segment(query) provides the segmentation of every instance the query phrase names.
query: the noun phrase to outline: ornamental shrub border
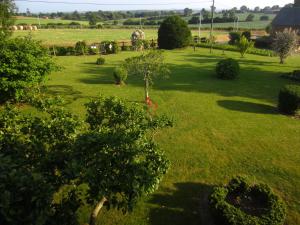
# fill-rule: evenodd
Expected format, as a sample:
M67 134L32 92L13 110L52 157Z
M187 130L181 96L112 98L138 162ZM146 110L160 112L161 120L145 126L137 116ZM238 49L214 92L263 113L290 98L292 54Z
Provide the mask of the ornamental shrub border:
M261 49L255 48L251 48L246 52L249 54L264 56L268 56L272 57L276 56L275 52L271 51L273 50ZM215 44L211 47L214 49L228 51L239 52L238 48L236 46L227 44ZM195 47L209 48L212 46L208 43L199 43L195 45L197 46Z
M218 187L214 189L209 199L210 207L214 216L216 223L222 225L283 225L285 220L286 214L286 209L284 204L282 200L276 195L272 191L268 185L264 184L258 184L250 185L246 178L241 177L237 177L232 179L226 187ZM237 207L231 204L227 201L227 197L233 193L241 195L246 195L250 193L262 196L266 201L266 202L269 207L267 211L259 216L253 216L246 213Z

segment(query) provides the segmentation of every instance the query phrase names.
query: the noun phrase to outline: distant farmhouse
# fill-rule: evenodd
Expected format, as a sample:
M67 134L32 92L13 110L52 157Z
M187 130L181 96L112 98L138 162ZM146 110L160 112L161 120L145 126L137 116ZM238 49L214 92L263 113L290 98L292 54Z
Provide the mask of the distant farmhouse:
M298 30L299 35L300 33L300 0L295 0L294 6L290 8L286 7L281 9L280 11L274 19L272 23L272 27L273 31L282 31L286 29L290 29L290 28L294 30Z

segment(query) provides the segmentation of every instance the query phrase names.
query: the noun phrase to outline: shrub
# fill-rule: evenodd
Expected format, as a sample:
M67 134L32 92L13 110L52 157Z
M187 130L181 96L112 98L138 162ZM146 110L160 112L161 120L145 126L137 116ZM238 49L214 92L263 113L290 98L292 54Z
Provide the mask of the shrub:
M143 40L143 46L145 50L152 48L151 47L151 45L149 40Z
M251 35L252 37L251 31L245 31L243 32L242 32L241 36L242 36L246 37L249 42L251 39Z
M105 64L105 58L101 57L97 59L96 63L97 65L101 65Z
M178 16L170 16L164 20L160 26L158 33L158 45L160 49L171 49L180 48L188 46L191 42L192 37L191 32L186 21L185 21Z
M88 49L87 45L85 41L80 41L75 44L75 49L76 55L85 55L87 53Z
M256 39L255 38L255 42L254 46L257 48L268 49L272 49L272 38L269 36L262 36L264 37L260 37Z
M88 48L88 54L91 55L97 55L99 52L99 48L98 50L97 46L93 46L95 45L91 46Z
M300 86L292 85L288 85L286 86L280 90L278 101L278 108L281 113L288 114L292 115L296 113L300 106Z
M130 51L131 49L131 47L129 46L123 45L121 48L122 51Z
M22 100L26 92L26 90L41 83L45 79L46 75L50 73L57 68L48 53L48 49L41 46L40 42L33 40L29 37L24 38L20 38L4 40L0 40L0 102L4 102L10 100L16 100L14 101Z
M272 45L274 50L278 55L280 58L280 63L283 64L285 59L294 51L297 45L297 35L295 31L289 30L285 30L285 31L276 33L274 38L273 45Z
M250 41L244 36L242 36L240 40L237 43L237 48L238 48L241 55L241 57L245 57L244 56L247 52L249 49L253 48L254 44L254 41L253 43L250 39Z
M229 35L229 40L230 38L229 44L233 45L237 43L240 39L241 37L241 33L239 32L230 32Z
M122 65L121 67L116 67L114 70L113 74L115 81L116 84L119 85L125 84L124 83L127 79L128 73L126 69L126 67L125 69Z
M215 188L209 199L210 204L216 223L222 225L283 225L285 220L286 213L284 204L280 198L272 192L272 190L266 184L258 184L250 185L246 178L237 177L230 181L229 186ZM252 203L252 206L248 206Z
M235 60L231 58L227 59L225 59L218 62L216 69L217 77L221 79L227 80L231 80L236 78L239 74L240 68L238 61Z
M106 54L117 54L119 51L119 47L117 43L118 42L112 41L103 41L102 43L101 41L100 47L101 51Z

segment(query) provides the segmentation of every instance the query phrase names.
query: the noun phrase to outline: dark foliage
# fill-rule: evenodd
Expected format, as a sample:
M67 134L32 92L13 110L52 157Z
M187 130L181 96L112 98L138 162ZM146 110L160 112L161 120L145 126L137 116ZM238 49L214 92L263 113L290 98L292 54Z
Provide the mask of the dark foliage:
M296 113L300 106L300 86L294 85L288 85L283 88L280 91L278 99L278 107L279 111L285 114L289 114L292 115Z
M284 204L280 198L272 192L272 190L266 184L257 184L251 185L245 178L237 177L230 181L229 186L215 188L209 199L211 208L214 215L215 221L218 225L283 225L285 220L286 213Z
M191 32L186 21L185 21L178 16L172 16L165 19L160 26L158 33L158 45L160 49L171 49L180 48L188 46L191 42L191 38L192 38Z
M239 74L240 70L240 67L238 61L231 58L222 60L217 64L216 69L217 77L221 79L228 80L232 80L236 78Z

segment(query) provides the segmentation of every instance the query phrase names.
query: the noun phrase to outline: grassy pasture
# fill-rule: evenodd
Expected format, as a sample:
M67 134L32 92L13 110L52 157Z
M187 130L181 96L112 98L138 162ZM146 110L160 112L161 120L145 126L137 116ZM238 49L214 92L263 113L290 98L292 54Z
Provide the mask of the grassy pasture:
M88 25L88 21L75 21L71 20L53 19L48 19L40 18L40 19L33 17L28 17L19 16L15 18L17 19L16 20L15 24L19 24L23 23L30 24L39 24L40 21L40 24L57 23L68 24L72 22L76 22L80 23L84 25Z
M107 40L130 40L132 32L134 31L134 27L133 29L44 29L36 31L31 32L25 31L14 31L14 37L28 35L30 32L34 39L42 40L45 45L74 45L77 41L82 40L86 40L88 43L99 42ZM157 39L157 29L145 29L146 39ZM210 32L206 31L202 31L202 36L208 36ZM215 35L222 34L226 34L226 32L215 31ZM198 31L194 30L192 35L197 35Z
M157 192L141 201L133 213L125 215L117 211L101 212L99 224L116 225L213 225L211 218L208 213L207 198L214 185L224 184L234 175L243 174L269 184L284 200L288 206L287 224L292 225L300 224L300 151L300 121L277 113L276 107L278 91L282 86L293 82L280 78L281 73L299 68L300 56L291 57L285 65L279 65L277 58L248 55L243 60L238 53L226 52L224 56L221 51L214 50L214 54L210 54L208 49L198 49L195 53L192 49L165 51L166 61L170 66L172 73L169 80L156 80L150 94L151 98L159 104L158 113L166 113L174 117L176 121L174 128L163 130L157 134L156 139L171 161L171 167ZM46 84L48 94L60 95L66 98L68 108L79 115L84 116L84 109L83 105L88 99L101 93L108 96L112 95L121 97L130 101L139 102L143 101L143 79L136 77L129 77L126 86L119 87L113 84L112 71L123 59L140 53L128 52L123 52L117 55L105 56L107 64L98 67L95 63L97 56L69 57L56 57L57 62L64 67L63 71L52 73ZM216 63L223 57L233 57L239 60L241 64L241 74L238 80L232 81L220 81L213 76ZM87 223L89 217L87 208L83 207L78 213L81 224Z

